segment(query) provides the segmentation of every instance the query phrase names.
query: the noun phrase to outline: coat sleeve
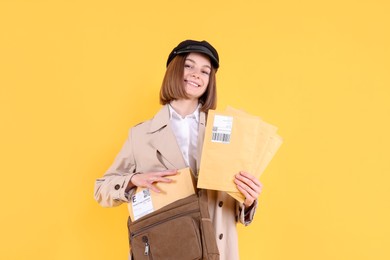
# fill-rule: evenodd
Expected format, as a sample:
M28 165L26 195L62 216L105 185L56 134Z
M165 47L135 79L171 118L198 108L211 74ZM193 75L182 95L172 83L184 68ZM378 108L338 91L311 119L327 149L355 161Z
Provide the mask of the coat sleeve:
M237 213L239 222L245 225L246 226L250 224L252 222L257 208L258 200L256 199L253 203L253 204L249 209L243 210L245 207L243 203L236 203L237 205Z
M112 207L120 205L124 202L128 202L129 194L126 193L126 187L127 187L131 177L136 171L136 166L134 157L132 144L131 137L131 128L128 133L128 137L122 148L109 169L107 170L102 178L98 178L95 183L94 194L95 199L101 206L106 207Z

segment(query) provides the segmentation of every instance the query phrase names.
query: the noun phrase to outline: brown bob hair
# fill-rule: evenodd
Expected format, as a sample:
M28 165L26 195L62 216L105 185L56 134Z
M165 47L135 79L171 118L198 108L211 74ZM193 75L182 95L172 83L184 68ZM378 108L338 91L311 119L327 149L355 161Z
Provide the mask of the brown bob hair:
M183 86L183 80L185 60L189 53L184 54L186 55L177 55L169 64L166 71L162 84L160 91L160 104L164 105L169 103L174 100L183 99L188 99L188 97ZM202 104L201 111L206 112L210 109L215 109L217 104L216 81L216 76L217 68L216 70L212 64L209 79L209 83L207 88L204 94L199 98L199 102Z

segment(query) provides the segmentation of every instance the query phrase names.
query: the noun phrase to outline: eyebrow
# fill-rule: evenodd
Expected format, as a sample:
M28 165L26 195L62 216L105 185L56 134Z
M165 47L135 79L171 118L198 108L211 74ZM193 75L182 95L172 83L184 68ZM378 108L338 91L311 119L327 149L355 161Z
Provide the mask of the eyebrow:
M197 63L193 60L189 58L186 58L186 62L187 60L192 62L196 64ZM205 67L212 69L211 68L211 66L207 65L202 66Z

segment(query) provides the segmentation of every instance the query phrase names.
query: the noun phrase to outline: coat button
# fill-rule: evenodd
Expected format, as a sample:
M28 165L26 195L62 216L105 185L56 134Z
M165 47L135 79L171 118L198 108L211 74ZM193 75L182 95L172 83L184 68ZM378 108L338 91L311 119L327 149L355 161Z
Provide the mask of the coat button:
M119 190L120 189L120 185L118 184L117 185L116 184L114 188L116 189L114 190Z
M220 207L224 206L223 205L223 201L220 201L218 205Z
M223 236L222 232L219 236L219 239L222 240Z

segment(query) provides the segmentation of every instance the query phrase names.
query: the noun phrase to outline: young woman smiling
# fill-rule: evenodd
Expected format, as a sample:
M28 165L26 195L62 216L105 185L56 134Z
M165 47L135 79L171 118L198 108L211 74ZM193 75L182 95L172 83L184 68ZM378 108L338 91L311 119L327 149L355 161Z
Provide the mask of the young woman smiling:
M159 112L150 120L132 127L129 132L127 140L111 166L102 178L96 179L95 190L95 199L103 206L108 207L117 206L123 203L129 203L129 199L134 193L135 187L143 187L148 188L156 192L161 192L152 184L158 182L171 183L170 176L177 174L177 170L189 167L197 178L201 155L208 109L216 109L216 73L219 67L219 55L213 46L205 41L185 40L175 47L169 55L167 62L167 68L160 92L160 102L163 106ZM211 190L207 191L209 212L214 228L221 259L239 259L236 223L240 222L245 225L251 224L257 205L257 200L262 188L261 184L252 174L245 172L238 172L235 177L235 182L239 191L245 196L245 202L240 204L225 192Z

